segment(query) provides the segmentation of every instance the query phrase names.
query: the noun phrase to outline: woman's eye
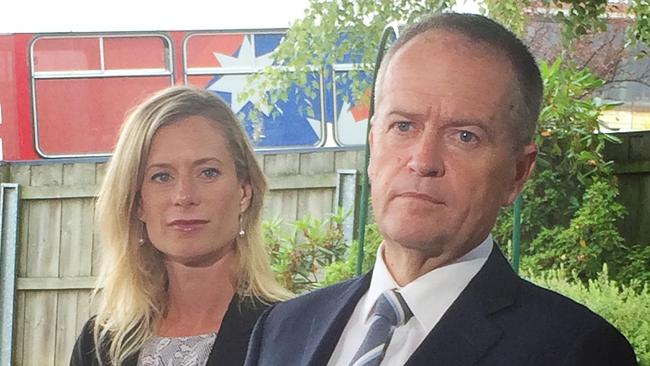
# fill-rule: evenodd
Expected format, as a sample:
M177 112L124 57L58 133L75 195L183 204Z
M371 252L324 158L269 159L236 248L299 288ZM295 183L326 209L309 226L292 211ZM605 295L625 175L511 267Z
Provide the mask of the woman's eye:
M401 121L403 122L397 122L395 125L400 132L407 132L411 129L412 125L412 123L411 122L407 122Z
M467 143L472 142L477 140L477 138L475 134L471 132L467 131L460 131L459 133L459 137L462 142L466 142Z
M209 168L202 170L201 174L205 177L208 178L213 178L219 176L220 173L218 169L214 168Z
M152 175L151 180L154 181L164 183L170 181L171 177L170 174L163 172L159 172L161 173L154 173L156 174Z

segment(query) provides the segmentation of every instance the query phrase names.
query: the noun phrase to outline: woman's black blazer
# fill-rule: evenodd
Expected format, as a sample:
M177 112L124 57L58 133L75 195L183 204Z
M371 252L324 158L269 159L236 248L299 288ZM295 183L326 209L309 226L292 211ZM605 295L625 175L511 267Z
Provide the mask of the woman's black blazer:
M206 366L243 366L251 332L259 315L269 306L251 299L240 300L239 296L235 295L232 300L225 315L206 364ZM98 366L93 335L93 317L84 326L80 335L75 344L70 362L70 366ZM125 361L124 366L136 366L139 354L134 354ZM106 347L102 347L101 355L106 355ZM103 365L110 365L107 361L103 360Z

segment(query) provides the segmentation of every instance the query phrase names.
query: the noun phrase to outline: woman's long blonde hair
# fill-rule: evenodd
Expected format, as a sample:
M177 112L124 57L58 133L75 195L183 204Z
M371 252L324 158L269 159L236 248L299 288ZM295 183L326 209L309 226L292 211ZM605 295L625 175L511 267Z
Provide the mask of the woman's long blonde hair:
M164 89L151 97L134 109L121 127L120 135L100 190L96 210L102 249L102 263L95 295L101 292L98 312L95 319L94 336L98 357L102 362L105 358L113 365L122 364L125 359L139 350L143 344L153 333L154 324L166 311L166 289L168 278L161 254L152 245L139 245L139 239L143 237L143 227L137 216L137 202L144 175L143 171L154 135L159 128L192 116L202 116L212 121L225 137L234 160L239 181L250 183L252 190L251 206L241 215L246 236L236 238L236 251L238 256L237 283L236 290L240 298L256 299L263 302L272 302L285 299L290 294L275 281L261 233L261 213L266 186L266 181L240 123L227 104L211 92L193 87L182 86Z

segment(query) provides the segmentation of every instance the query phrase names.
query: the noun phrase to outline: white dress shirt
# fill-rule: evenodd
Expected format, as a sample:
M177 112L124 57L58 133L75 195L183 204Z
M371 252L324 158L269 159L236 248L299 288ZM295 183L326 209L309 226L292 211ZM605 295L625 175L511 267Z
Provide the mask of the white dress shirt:
M345 328L329 361L327 366L348 366L361 344L369 328L371 311L378 297L386 290L397 288L413 313L413 317L403 326L396 328L385 354L382 365L402 365L406 362L471 280L485 264L493 246L493 238L489 235L481 244L451 264L430 271L403 287L398 286L387 268L383 259L383 244L378 250L370 285L368 290L359 300Z

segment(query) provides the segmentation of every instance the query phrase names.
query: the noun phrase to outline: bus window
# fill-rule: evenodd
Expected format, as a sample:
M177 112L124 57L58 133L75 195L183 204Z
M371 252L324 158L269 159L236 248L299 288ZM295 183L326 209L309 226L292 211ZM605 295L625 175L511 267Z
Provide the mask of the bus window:
M106 155L111 152L120 126L128 110L147 95L173 83L170 42L164 35L108 35L50 36L37 38L32 44L30 56L32 67L31 79L33 94L34 126L36 137L36 149L42 157L70 157Z
M263 108L258 96L244 93L247 87L249 76L272 64L272 53L281 41L284 34L275 32L260 33L201 33L193 34L186 38L184 43L185 77L186 83L202 87L214 92L225 100L243 121L248 134L257 149L303 147L315 147L322 144L325 119L323 108L323 81L319 72L309 72L306 82L317 86L317 92L312 94L295 85L289 91L286 101L282 101L270 108Z

